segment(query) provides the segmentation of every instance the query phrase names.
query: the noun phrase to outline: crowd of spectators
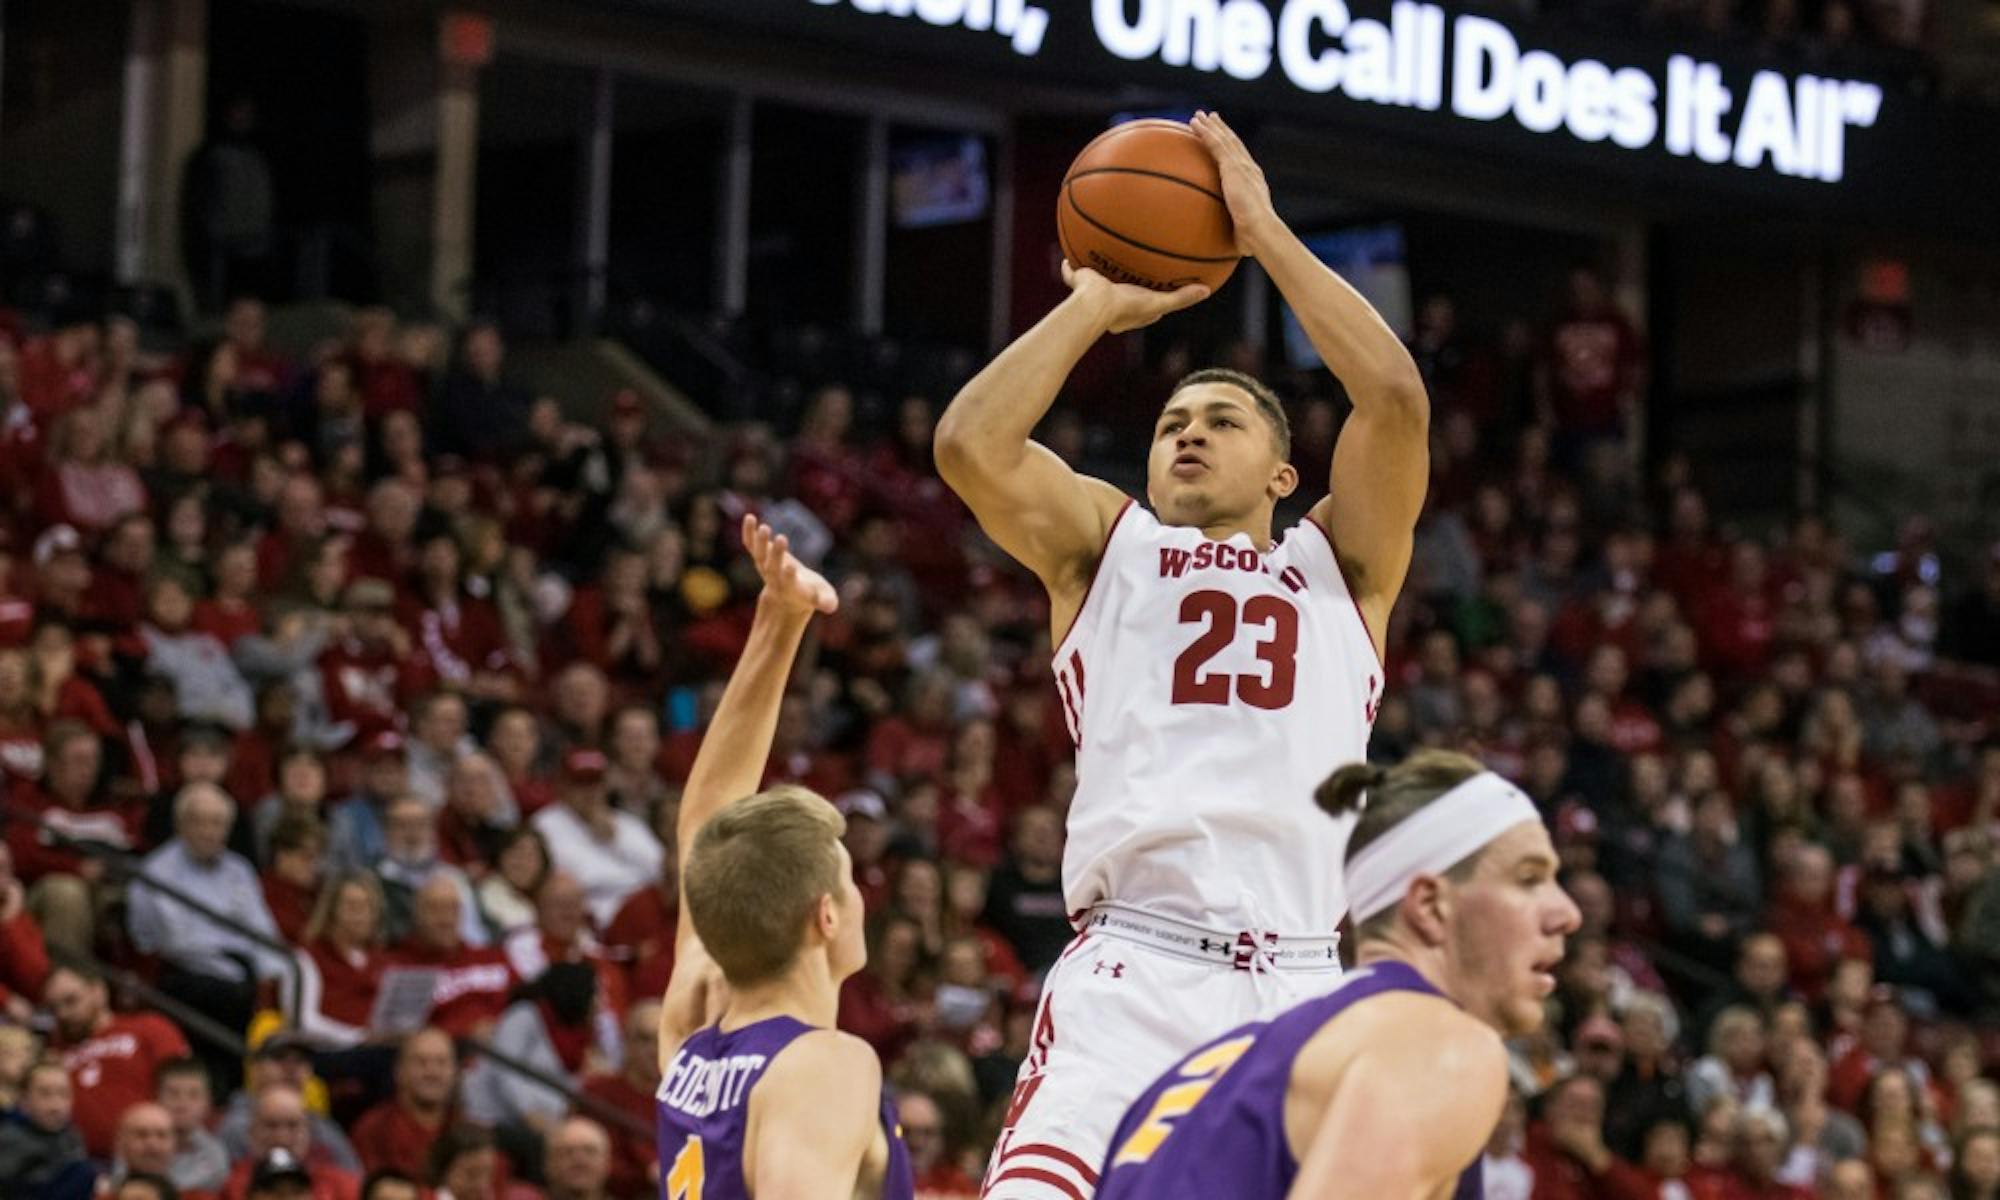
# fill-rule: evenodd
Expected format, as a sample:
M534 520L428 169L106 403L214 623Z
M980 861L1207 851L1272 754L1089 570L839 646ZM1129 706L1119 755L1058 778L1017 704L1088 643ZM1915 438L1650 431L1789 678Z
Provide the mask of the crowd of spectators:
M288 353L267 341L261 304L236 301L213 342L154 357L127 320L0 323L0 1107L0 1185L30 1196L241 1197L280 1177L324 1200L383 1197L639 1197L655 1192L656 999L673 964L677 797L746 627L756 579L730 532L755 510L837 584L841 611L817 625L781 714L767 780L808 784L838 804L869 915L869 966L843 990L840 1022L882 1052L926 1196L970 1195L1028 1042L1038 979L1070 937L1058 880L1073 768L1048 669L1047 607L1038 586L988 545L929 466L938 397L804 380L796 419L695 427L622 393L593 427L512 383L500 330L475 323L447 358L442 331L363 309L344 336ZM2000 997L2000 742L1991 726L2000 643L2000 552L1969 581L1944 570L1921 529L1865 561L1817 517L1756 537L1713 519L1686 460L1637 473L1623 435L1645 374L1639 335L1583 274L1558 317L1485 346L1463 334L1448 300L1426 304L1412 348L1434 391L1434 479L1409 584L1388 634L1390 680L1370 753L1387 760L1427 745L1464 747L1521 782L1547 811L1583 916L1545 1032L1513 1047L1520 1103L1492 1141L1489 1195L1547 1197L2000 1196L2000 1099L1990 1018ZM1052 417L1049 442L1127 484L1140 457L1115 394ZM1287 377L1302 477L1325 478L1341 404L1325 376ZM1108 391L1158 402L1187 349L1159 345L1150 364L1116 370ZM246 1036L250 1054L205 1035L213 1023Z

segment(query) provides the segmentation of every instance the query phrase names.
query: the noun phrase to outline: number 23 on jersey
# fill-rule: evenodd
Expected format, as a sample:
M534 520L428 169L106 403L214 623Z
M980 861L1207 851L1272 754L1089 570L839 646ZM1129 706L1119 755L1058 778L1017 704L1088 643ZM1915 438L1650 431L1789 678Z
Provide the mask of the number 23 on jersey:
M1164 1090L1139 1126L1118 1149L1111 1166L1147 1162L1173 1131L1175 1122L1194 1109L1226 1071L1251 1047L1255 1035L1246 1035L1219 1044L1195 1056L1180 1068L1176 1076L1183 1080Z

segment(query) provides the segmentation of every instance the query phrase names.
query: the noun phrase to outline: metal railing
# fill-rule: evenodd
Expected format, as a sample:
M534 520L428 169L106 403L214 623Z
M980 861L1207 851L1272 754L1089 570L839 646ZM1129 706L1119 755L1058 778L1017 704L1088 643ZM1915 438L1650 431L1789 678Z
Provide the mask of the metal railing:
M109 877L152 888L180 903L203 918L283 957L290 967L291 987L288 1002L296 1006L301 992L302 969L295 947L272 938L186 892L145 872L136 854L101 843L77 839L43 828L41 840L104 863ZM571 1108L635 1137L650 1138L654 1132L650 1125L615 1105L579 1090L572 1081L551 1075L495 1048L485 1039L468 1036L456 1039L462 1047L504 1069L560 1094ZM94 961L90 964L120 986L131 991L193 1033L235 1054L247 1054L249 1049L243 1036L189 1005L161 991L131 971ZM286 1028L298 1029L299 1013L292 1011L285 1013Z

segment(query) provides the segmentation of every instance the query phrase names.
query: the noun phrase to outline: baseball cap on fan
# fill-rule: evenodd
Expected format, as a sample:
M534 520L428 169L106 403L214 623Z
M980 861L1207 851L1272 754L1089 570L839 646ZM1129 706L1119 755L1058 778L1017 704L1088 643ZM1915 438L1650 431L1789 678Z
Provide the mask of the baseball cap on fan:
M887 819L887 806L883 797L876 791L864 788L846 791L834 799L834 806L845 817L862 817L877 821Z
M586 784L600 782L604 779L608 768L607 759L601 751L586 747L575 747L566 752L562 759L562 775L567 781Z
M50 527L37 538L33 546L32 557L36 567L45 566L58 555L82 552L81 534L72 526L67 524L58 524Z
M248 1191L251 1196L262 1195L278 1196L295 1194L302 1190L309 1195L312 1187L312 1178L304 1162L287 1150L281 1147L273 1149L256 1162L251 1174Z

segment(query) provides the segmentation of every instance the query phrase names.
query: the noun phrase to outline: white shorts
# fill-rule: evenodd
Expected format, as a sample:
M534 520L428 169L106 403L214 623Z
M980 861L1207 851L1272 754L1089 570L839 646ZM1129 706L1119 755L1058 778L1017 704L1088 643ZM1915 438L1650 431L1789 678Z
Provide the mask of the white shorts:
M1221 935L1125 910L1100 907L1087 916L1083 931L1049 970L1036 1015L1033 1038L984 1181L983 1200L1090 1200L1114 1133L1129 1107L1166 1069L1195 1048L1241 1024L1265 1019L1335 988L1341 977L1335 938L1268 942L1264 956L1251 954L1251 935Z

